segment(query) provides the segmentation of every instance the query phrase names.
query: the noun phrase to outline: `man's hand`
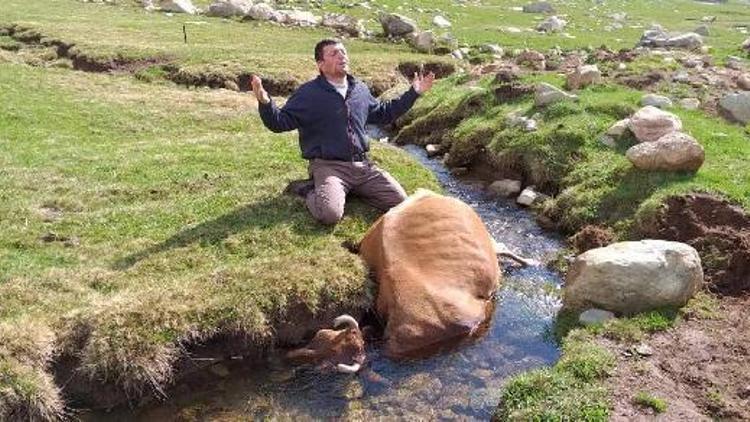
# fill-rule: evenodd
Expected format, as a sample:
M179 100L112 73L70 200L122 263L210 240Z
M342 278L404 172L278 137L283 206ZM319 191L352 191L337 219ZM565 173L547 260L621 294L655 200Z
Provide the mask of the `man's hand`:
M431 89L435 78L433 71L426 75L428 76L424 76L420 73L415 73L414 76L412 85L415 91L419 94L421 94Z
M251 88L255 96L259 103L263 104L267 104L270 102L270 98L267 92L263 87L261 78L255 75L252 75L250 83L251 84Z

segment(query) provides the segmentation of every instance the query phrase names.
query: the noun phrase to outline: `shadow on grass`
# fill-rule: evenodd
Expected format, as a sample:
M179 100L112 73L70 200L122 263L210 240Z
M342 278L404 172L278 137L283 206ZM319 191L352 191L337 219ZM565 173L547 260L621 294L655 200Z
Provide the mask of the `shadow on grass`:
M198 243L202 245L215 245L235 234L243 231L250 227L269 229L280 224L291 224L292 229L299 234L308 235L323 235L333 232L333 226L326 226L314 220L307 210L303 200L298 198L282 195L242 206L213 220L207 221L196 226L180 231L164 241L139 252L121 258L113 263L112 268L116 270L125 270L152 255ZM376 214L358 200L347 199L346 214L370 222L374 220Z

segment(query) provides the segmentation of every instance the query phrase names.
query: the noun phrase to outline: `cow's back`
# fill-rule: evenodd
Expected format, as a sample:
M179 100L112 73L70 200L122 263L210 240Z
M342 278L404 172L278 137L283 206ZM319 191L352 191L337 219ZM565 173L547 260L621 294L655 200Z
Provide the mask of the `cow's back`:
M366 235L360 246L361 256L374 273L378 283L377 312L386 319L386 352L393 356L400 356L423 352L425 348L473 333L479 325L487 319L492 295L496 288L500 274L491 239L478 215L464 202L425 191L420 191L381 217Z

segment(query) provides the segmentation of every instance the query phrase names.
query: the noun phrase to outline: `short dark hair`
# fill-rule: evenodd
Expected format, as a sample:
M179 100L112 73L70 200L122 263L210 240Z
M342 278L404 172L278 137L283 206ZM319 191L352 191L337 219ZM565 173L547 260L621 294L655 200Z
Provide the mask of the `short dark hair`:
M316 44L314 51L314 55L316 63L323 60L323 51L326 46L333 45L341 43L341 41L334 39L323 39Z

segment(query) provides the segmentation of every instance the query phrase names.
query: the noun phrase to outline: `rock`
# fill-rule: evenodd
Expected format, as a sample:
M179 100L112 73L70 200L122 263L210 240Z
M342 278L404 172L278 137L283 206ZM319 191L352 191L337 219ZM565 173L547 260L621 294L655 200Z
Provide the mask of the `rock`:
M649 346L643 343L638 345L634 348L635 353L636 353L641 356L650 356L654 354L653 349Z
M273 7L268 4L264 3L258 3L251 6L247 14L251 19L262 21L277 21L281 20L281 17L277 11Z
M535 93L535 106L544 106L561 101L572 100L577 100L578 98L576 95L570 94L550 84L542 82L538 84Z
M503 179L492 182L487 189L490 195L495 196L510 197L519 194L522 188L521 181L508 179Z
M699 108L700 106L700 102L698 99L694 98L684 98L679 101L679 106L684 109L689 110L695 110Z
M609 135L603 134L605 135L601 135L598 139L600 143L611 148L615 148L617 146L617 142L615 138Z
M741 92L729 94L724 97L718 102L721 109L735 120L744 124L750 122L750 91L741 91Z
M440 154L439 153L443 150L442 149L441 145L437 144L427 144L425 147L426 152L429 158L430 157Z
M516 201L519 205L530 206L539 201L543 199L543 196L535 191L533 186L525 188L517 198Z
M422 31L418 33L413 33L410 41L413 47L417 50L421 52L429 52L433 49L435 42L434 38L434 34L430 31Z
M750 38L748 38L741 44L741 48L746 52L750 53Z
M515 60L517 64L527 66L532 68L536 70L544 70L546 67L546 63L544 54L533 50L525 50L517 55Z
M305 27L312 26L316 26L320 24L322 20L321 18L308 11L296 10L277 10L277 11L279 17L278 22L288 25Z
M554 7L549 3L545 1L537 2L525 5L521 8L524 13L555 13Z
M698 49L703 45L703 41L700 35L692 32L671 36L660 27L652 27L654 28L644 31L644 32L638 44L639 46L654 47L669 47L691 49Z
M161 10L166 12L181 13L191 14L192 15L198 13L198 9L194 6L190 0L161 0L159 5L160 5Z
M501 47L496 44L482 44L479 48L480 52L492 54L498 56L502 56L504 55L504 51Z
M404 16L397 14L381 13L378 18L383 28L383 30L386 36L401 37L415 32L417 28L416 23L412 20Z
M641 106L652 106L662 108L672 107L673 105L672 101L667 97L659 95L653 94L647 94L642 97L641 102Z
M578 256L571 266L566 279L563 297L564 306L570 309L583 309L594 307L622 314L629 315L668 306L683 306L703 284L703 275L700 258L696 250L687 244L658 240L644 240L632 242L620 242L601 248L592 249Z
M444 17L440 15L436 15L432 20L433 24L440 28L448 28L452 26L450 22Z
M615 317L614 313L600 309L592 308L587 310L580 314L579 319L579 323L585 326L600 324L608 320L616 318Z
M638 144L628 149L626 156L636 168L649 171L697 171L702 165L705 159L705 153L703 147L692 137L681 132L673 132L663 136L654 142L646 142Z
M556 16L551 16L544 21L538 25L536 29L539 31L548 32L558 32L563 30L567 24L567 21L561 19Z
M682 128L682 122L678 117L671 113L664 111L652 106L646 106L637 111L630 119L628 127L639 142L650 142L655 141L668 133L681 130Z
M209 7L206 13L209 16L221 17L246 16L253 4L248 0L219 0L213 2Z
M337 32L344 33L353 37L360 37L366 34L366 30L362 21L351 16L337 13L327 13L322 17L321 25L336 30Z
M598 83L601 81L601 73L596 65L583 65L567 75L567 80L566 84L568 89L574 90Z
M736 56L728 56L725 62L725 66L730 69L737 70L742 70L743 66L743 62L741 58Z
M617 138L621 137L628 131L628 127L630 122L630 118L626 118L619 121L615 123L606 131L606 135L608 135Z
M746 74L742 74L737 77L736 84L737 82L737 87L741 89L746 91L750 90L750 77Z

